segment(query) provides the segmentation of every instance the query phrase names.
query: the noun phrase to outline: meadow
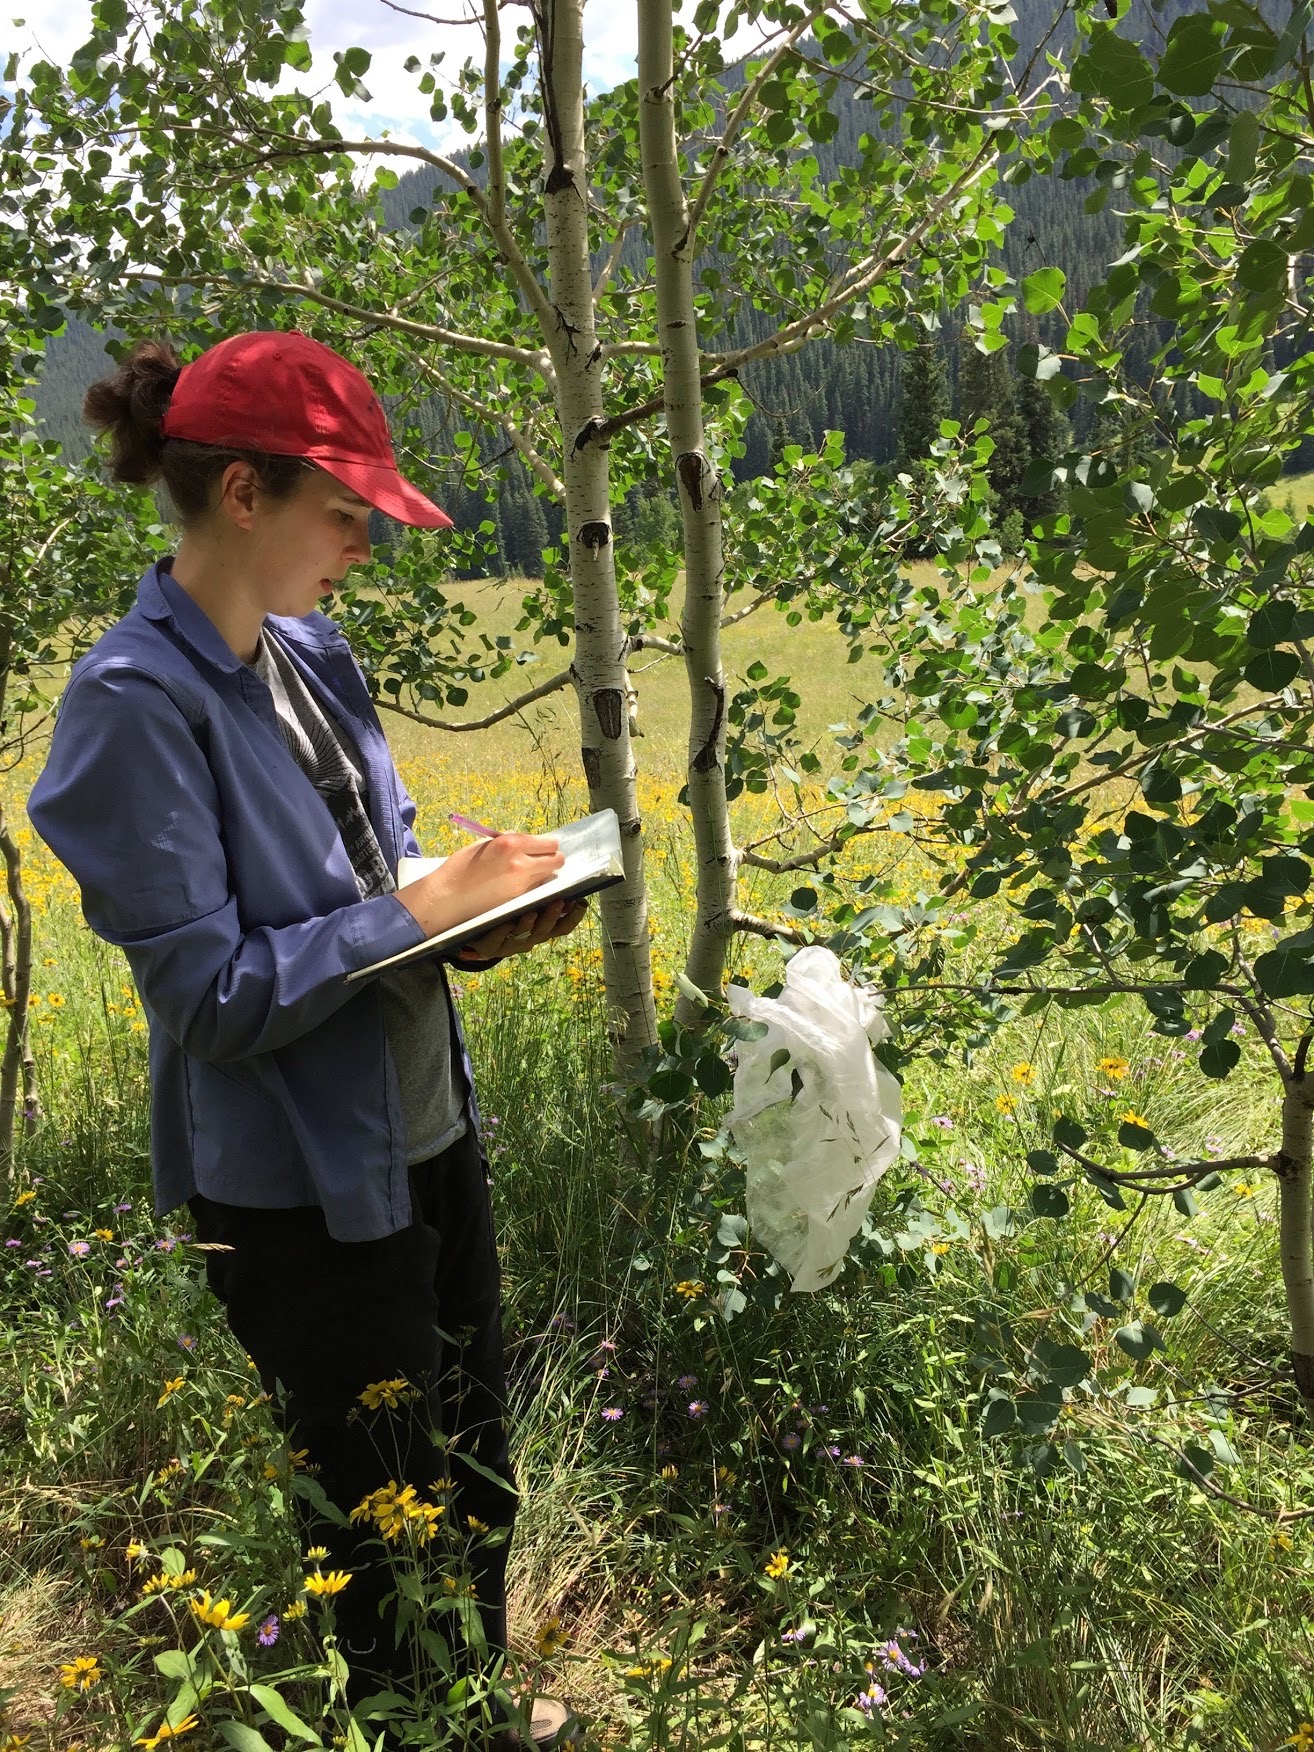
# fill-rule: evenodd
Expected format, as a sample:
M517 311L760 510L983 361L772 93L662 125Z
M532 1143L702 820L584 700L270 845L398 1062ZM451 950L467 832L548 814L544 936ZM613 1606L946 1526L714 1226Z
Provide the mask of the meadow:
M656 1148L620 1131L610 1094L595 917L570 941L459 983L494 1177L522 1506L512 1561L512 1653L522 1673L574 1701L595 1749L1069 1748L1314 1748L1314 1531L1271 1510L1314 1502L1307 1424L1286 1385L1273 1184L1227 1179L1188 1217L1166 1203L1120 1215L1081 1185L1066 1223L1033 1214L1025 1157L1058 1100L1107 1137L1130 1105L1184 1156L1272 1148L1277 1122L1269 1070L1252 1043L1226 1084L1203 1084L1191 1056L1127 1003L1012 1021L976 1051L914 1061L903 1084L908 1152L883 1179L864 1234L834 1288L725 1318L708 1251L741 1186L718 1142L726 1101L699 1096L689 1122ZM84 929L73 882L22 829L39 942L32 1020L42 1102L25 1128L5 1227L3 1405L0 1441L0 1747L112 1752L185 1738L188 1748L368 1747L379 1727L347 1720L331 1638L333 1598L296 1542L288 1496L309 1487L209 1295L184 1210L156 1219L148 1190L145 1028L124 959ZM571 695L470 738L385 719L429 854L451 849L447 809L536 828L582 806ZM669 1010L693 885L679 809L681 664L667 659L641 677L639 779L651 879L658 992ZM1020 1445L983 1436L979 1420L1001 1333L1075 1335L1097 1358L1097 1384L1069 1391L1059 1425L1070 1463L1040 1478ZM845 666L835 632L763 612L727 639L728 669L758 658L797 683L809 736L853 714L865 666ZM1153 1356L1133 1361L1080 1293L1110 1288L1115 1266L1136 1290L1170 1277L1188 1292ZM465 1547L448 1529L432 1549L406 1528L386 1546L403 1579L414 1575L435 1623L459 1624ZM934 889L935 875L906 840L883 834L851 866L890 869L904 900ZM961 966L1007 926L1001 902L938 926ZM490 582L460 592L493 631L515 622L520 587ZM1212 1447L1225 1496L1202 1488L1174 1458L1187 1440ZM455 1744L436 1682L408 1744ZM779 953L756 938L736 951L734 967L758 985L779 975ZM790 885L755 874L744 903L768 915ZM6 801L19 806L36 769L33 760L4 777Z

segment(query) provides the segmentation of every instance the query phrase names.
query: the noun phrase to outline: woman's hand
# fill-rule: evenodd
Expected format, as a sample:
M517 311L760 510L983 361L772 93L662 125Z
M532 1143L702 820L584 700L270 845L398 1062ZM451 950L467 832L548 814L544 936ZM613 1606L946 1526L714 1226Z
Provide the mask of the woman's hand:
M456 966L463 960L497 960L510 955L524 953L547 941L568 935L578 927L587 912L587 898L555 900L540 909L523 913L466 945L459 951Z
M409 910L429 938L529 892L553 878L565 862L554 837L509 833L465 845L446 859L439 868L395 891L397 899Z

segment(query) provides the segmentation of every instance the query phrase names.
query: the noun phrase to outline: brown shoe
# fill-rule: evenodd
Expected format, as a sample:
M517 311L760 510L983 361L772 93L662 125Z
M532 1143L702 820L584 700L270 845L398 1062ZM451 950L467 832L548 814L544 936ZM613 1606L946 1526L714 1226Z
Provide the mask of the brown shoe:
M520 1707L529 1714L530 1736L528 1740L514 1729L508 1728L500 1731L490 1742L490 1752L555 1752L567 1752L582 1745L580 1725L573 1713L560 1699L537 1695L519 1700Z

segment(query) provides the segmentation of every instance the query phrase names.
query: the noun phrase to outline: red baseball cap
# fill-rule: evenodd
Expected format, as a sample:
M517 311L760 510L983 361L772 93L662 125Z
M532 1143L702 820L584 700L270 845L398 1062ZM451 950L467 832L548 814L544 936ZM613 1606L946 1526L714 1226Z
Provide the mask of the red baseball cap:
M260 331L236 335L219 343L182 368L163 422L163 436L218 446L308 459L384 513L408 525L434 529L453 527L451 518L399 474L383 406L364 374L329 347L298 332Z

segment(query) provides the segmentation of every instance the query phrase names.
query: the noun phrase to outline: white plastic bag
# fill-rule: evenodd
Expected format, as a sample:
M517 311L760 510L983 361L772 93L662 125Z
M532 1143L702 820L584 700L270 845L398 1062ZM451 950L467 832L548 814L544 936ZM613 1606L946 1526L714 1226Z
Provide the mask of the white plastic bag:
M878 997L844 979L838 957L821 945L801 948L787 964L782 995L770 1000L731 983L726 994L733 1014L767 1024L762 1038L738 1043L733 1108L726 1120L746 1158L748 1220L752 1233L793 1276L792 1290L812 1291L832 1283L869 1207L878 1181L900 1149L901 1097L898 1082L875 1058L871 1047L889 1036Z

